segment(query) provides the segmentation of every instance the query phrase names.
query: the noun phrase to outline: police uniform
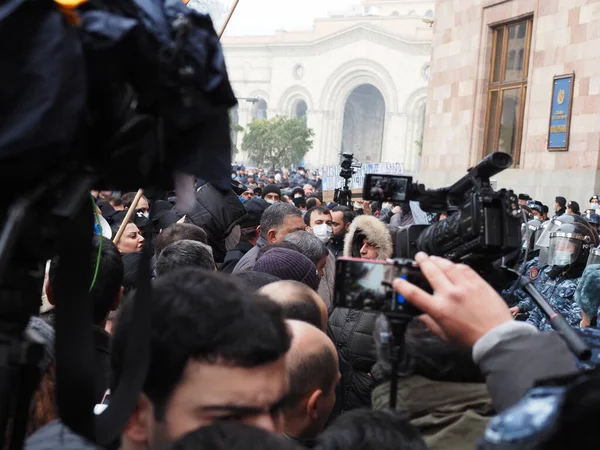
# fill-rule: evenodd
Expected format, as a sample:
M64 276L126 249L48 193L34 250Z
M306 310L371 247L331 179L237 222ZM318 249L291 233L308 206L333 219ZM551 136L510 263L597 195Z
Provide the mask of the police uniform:
M567 278L561 275L552 278L550 275L553 269L551 265L540 271L533 285L542 294L554 311L562 315L571 326L578 328L582 319L581 309L574 299L574 294L580 278ZM547 318L538 307L531 309L527 322L535 326L542 331L551 331L552 328Z
M501 295L510 307L518 306L521 313L528 312L533 309L534 305L529 295L528 295L520 288L513 291L511 287L502 291ZM524 270L522 266L517 270L532 281L535 281L538 277L541 271L538 265L538 257L536 257L531 260L524 263Z

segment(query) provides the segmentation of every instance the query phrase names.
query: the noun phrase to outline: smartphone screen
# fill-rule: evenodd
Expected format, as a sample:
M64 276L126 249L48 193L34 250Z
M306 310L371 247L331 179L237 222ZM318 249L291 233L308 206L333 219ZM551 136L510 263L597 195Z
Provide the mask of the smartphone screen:
M397 175L386 175L366 174L363 189L363 199L367 200L380 201L385 200L395 202L403 202L408 201L407 194L412 181L412 177Z
M395 278L401 277L431 292L428 283L418 268L412 264L397 265L391 262L381 261L375 261L351 258L339 258L337 262L336 273L335 306L370 311L377 311L387 313L395 312L413 315L421 313L392 288L392 283Z

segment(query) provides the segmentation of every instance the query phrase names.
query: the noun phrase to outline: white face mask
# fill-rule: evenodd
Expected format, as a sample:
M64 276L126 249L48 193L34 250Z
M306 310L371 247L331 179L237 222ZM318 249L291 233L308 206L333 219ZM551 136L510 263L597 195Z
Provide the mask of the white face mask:
M598 209L599 204L595 203L591 203L590 205L590 209L593 209L594 211Z
M277 201L270 199L265 199L265 201L271 204L279 203Z
M553 265L560 266L566 266L570 264L571 264L571 253L567 251L556 251L553 260Z
M393 205L390 203L383 203L382 205L382 209L392 209Z
M328 241L331 237L332 233L332 227L326 224L318 224L320 225L315 225L313 228L313 234L320 239L324 243Z

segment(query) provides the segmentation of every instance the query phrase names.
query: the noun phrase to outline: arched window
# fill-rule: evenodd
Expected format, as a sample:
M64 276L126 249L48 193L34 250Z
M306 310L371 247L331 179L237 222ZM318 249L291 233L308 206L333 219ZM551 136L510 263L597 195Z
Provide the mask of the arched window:
M307 109L307 105L305 101L303 100L298 100L295 105L293 113L295 118L304 118L305 122L306 122Z
M408 13L409 16L415 15L416 13L416 11L414 10L410 10Z
M254 119L260 120L262 119L266 119L267 117L267 110L268 106L266 101L263 99L259 99L259 101L255 104L254 113Z
M399 16L399 12L397 11L393 11L391 14L391 16Z
M428 10L425 15L427 17L433 17L434 15L434 14L433 10Z

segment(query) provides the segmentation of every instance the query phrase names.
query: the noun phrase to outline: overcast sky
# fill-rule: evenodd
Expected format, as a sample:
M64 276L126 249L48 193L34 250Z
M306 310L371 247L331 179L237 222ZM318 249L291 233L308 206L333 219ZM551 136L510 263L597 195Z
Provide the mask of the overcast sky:
M244 35L256 35L273 34L276 30L305 29L310 29L312 23L315 18L327 17L328 11L345 10L349 5L360 3L360 0L240 0L237 8L226 31L227 35L237 36ZM221 0L228 6L233 4L233 0Z

